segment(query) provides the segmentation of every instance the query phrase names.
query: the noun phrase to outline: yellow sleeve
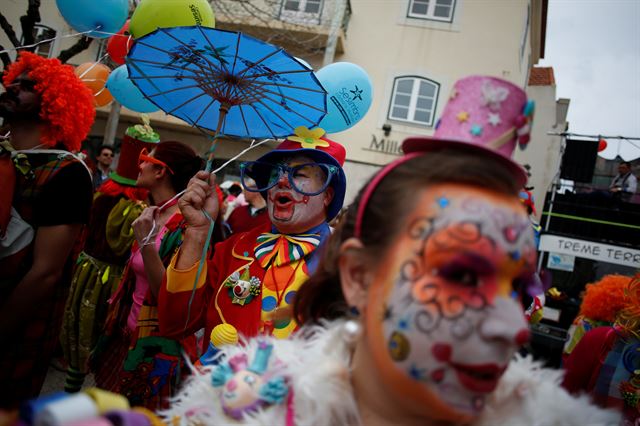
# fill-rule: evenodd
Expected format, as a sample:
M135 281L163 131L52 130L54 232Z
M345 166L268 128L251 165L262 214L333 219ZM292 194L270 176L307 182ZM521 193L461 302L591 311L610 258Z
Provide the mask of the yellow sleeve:
M181 251L177 251L166 270L166 277L167 281L166 286L167 291L171 293L176 293L188 291L192 291L194 288L194 284L200 263L200 260L187 269L181 270L174 268ZM207 263L205 260L200 275L196 284L195 289L203 287L206 281L207 273Z

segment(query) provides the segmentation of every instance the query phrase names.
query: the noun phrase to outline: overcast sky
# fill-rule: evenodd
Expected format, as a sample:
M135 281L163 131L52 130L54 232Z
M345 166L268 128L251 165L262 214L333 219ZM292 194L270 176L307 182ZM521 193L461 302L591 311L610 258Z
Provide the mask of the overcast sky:
M553 67L557 86L557 97L571 98L568 117L570 133L616 135L631 137L640 137L640 0L550 0L548 14L545 56L540 65ZM624 141L620 146L620 154L628 160L640 156L640 141L633 141L637 148ZM607 151L601 153L603 157L614 158L618 152L617 141L609 140Z

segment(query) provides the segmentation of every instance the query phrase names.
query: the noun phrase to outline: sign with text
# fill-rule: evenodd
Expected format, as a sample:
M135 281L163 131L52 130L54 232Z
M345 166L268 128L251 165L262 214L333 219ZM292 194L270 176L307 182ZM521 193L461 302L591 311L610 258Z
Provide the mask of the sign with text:
M576 256L564 254L551 252L549 253L547 267L550 269L562 270L570 272L574 271L575 257Z
M401 143L397 141L383 138L377 139L375 135L372 135L372 139L368 148L362 148L362 150L379 152L387 154L398 155L402 155Z
M636 268L640 268L640 250L600 243L558 236L554 235L545 234L541 236L539 250L542 251L570 255L581 258L589 259Z

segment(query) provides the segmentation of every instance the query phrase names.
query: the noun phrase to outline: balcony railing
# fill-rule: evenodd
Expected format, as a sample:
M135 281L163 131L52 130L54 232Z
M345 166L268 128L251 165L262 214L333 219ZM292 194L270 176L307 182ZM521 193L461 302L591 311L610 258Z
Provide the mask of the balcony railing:
M241 31L263 40L283 47L296 56L309 57L323 52L333 25L335 25L334 17L339 13L339 6L346 1L345 9L342 22L338 22L338 38L336 46L336 53L343 53L345 49L346 34L351 14L350 0L216 0L212 5L216 14L216 27L223 29Z
M561 193L554 188L547 194L541 222L544 232L584 239L637 248L640 244L640 206L634 196L630 199L622 199L609 192L607 188L600 189L589 186L576 185L570 190L565 190Z

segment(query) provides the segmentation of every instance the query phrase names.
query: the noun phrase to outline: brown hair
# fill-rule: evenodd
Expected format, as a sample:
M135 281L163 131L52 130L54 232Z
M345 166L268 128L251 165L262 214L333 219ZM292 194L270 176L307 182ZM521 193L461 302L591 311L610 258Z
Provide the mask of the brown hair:
M466 151L451 149L428 153L409 160L397 166L379 183L365 208L362 224L361 240L371 258L380 258L385 254L385 250L400 230L406 218L406 214L412 210L418 191L439 183L460 183L490 189L503 194L517 197L519 189L518 184L509 171L498 161L493 158ZM338 264L340 247L344 241L353 236L358 207L368 183L360 191L354 202L350 205L328 242L322 259L316 271L297 293L294 310L299 323L316 322L321 319L335 319L347 315L348 307L342 293Z
M177 193L185 189L190 179L202 168L203 162L191 147L183 143L175 141L165 141L157 144L154 150L154 157L168 165L173 172L169 174L172 187Z

